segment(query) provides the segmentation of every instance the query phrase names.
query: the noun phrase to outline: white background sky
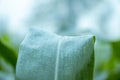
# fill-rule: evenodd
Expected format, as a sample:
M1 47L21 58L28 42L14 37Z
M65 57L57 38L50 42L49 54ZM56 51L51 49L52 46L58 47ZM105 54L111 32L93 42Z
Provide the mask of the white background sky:
M34 3L35 1L33 0L0 0L0 20L1 18L5 18L9 21L8 22L9 27L8 25L7 29L10 33L24 35L26 33L27 29L25 28L24 21L29 15L31 11L33 3L34 4L36 3ZM120 1L118 0L103 0L107 2L106 3L110 5L112 10L113 10L113 14L110 19L111 19L107 25L109 28L109 30L105 32L107 32L111 36L115 38L116 38L120 37L120 30L119 32L120 28L119 24L120 22ZM92 27L97 24L93 24L95 23L93 22L97 20L95 18L95 20L92 18L96 16L94 16L94 12L93 10L93 14L92 16L87 15L88 17L87 19L85 14L85 18L83 15L83 19L79 20L82 22L77 22L81 24L80 25L82 24L84 26L81 26L82 29L91 28L91 29L95 27ZM42 3L42 2L44 3L46 1L51 1L49 0L45 0L41 1L43 0L39 1ZM91 27L87 25L89 25L94 25ZM103 6L105 6L104 4ZM91 21L92 19L93 21Z

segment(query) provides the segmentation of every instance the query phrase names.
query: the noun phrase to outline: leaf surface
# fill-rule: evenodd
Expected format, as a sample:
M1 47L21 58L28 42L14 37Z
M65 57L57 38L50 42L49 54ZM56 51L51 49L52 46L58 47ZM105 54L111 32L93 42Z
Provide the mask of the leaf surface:
M94 60L94 36L90 35L80 36L60 36L53 33L48 32L43 30L32 30L26 37L22 43L20 48L18 60L17 64L16 75L16 80L93 80L93 76Z

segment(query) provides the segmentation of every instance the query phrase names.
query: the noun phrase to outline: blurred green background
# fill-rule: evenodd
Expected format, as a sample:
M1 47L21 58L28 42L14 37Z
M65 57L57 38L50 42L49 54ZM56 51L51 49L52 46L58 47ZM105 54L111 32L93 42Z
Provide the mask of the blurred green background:
M95 51L95 67L94 80L120 80L120 1L118 0L0 0L0 80L15 80L15 70L20 44L31 27L37 27L51 31L61 35L78 35L89 34L93 34L96 36Z

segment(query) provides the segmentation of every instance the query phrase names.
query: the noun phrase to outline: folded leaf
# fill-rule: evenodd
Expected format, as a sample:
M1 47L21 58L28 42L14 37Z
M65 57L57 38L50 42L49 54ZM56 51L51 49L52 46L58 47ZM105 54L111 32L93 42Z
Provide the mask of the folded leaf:
M22 43L20 48L19 55L17 63L16 74L16 80L93 80L93 76L94 58L94 36L90 35L82 36L60 36L53 33L48 32L43 30L36 30L37 29L30 31L30 32L26 37Z

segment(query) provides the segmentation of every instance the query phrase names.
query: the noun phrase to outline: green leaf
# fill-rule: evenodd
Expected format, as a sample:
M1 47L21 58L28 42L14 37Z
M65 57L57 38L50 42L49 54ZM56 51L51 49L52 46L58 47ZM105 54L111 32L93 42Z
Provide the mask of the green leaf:
M12 64L12 65L15 69L16 66L17 56L15 52L7 46L5 44L4 45L0 39L0 54L5 60L11 64Z
M115 41L117 42L112 42L111 44L112 48L112 52L113 58L118 60L119 62L120 60L120 41Z
M94 60L94 36L90 35L82 36L62 36L56 35L56 34L41 30L31 30L31 31L26 37L22 43L20 47L19 55L17 64L16 73L16 80L93 80L93 76Z

